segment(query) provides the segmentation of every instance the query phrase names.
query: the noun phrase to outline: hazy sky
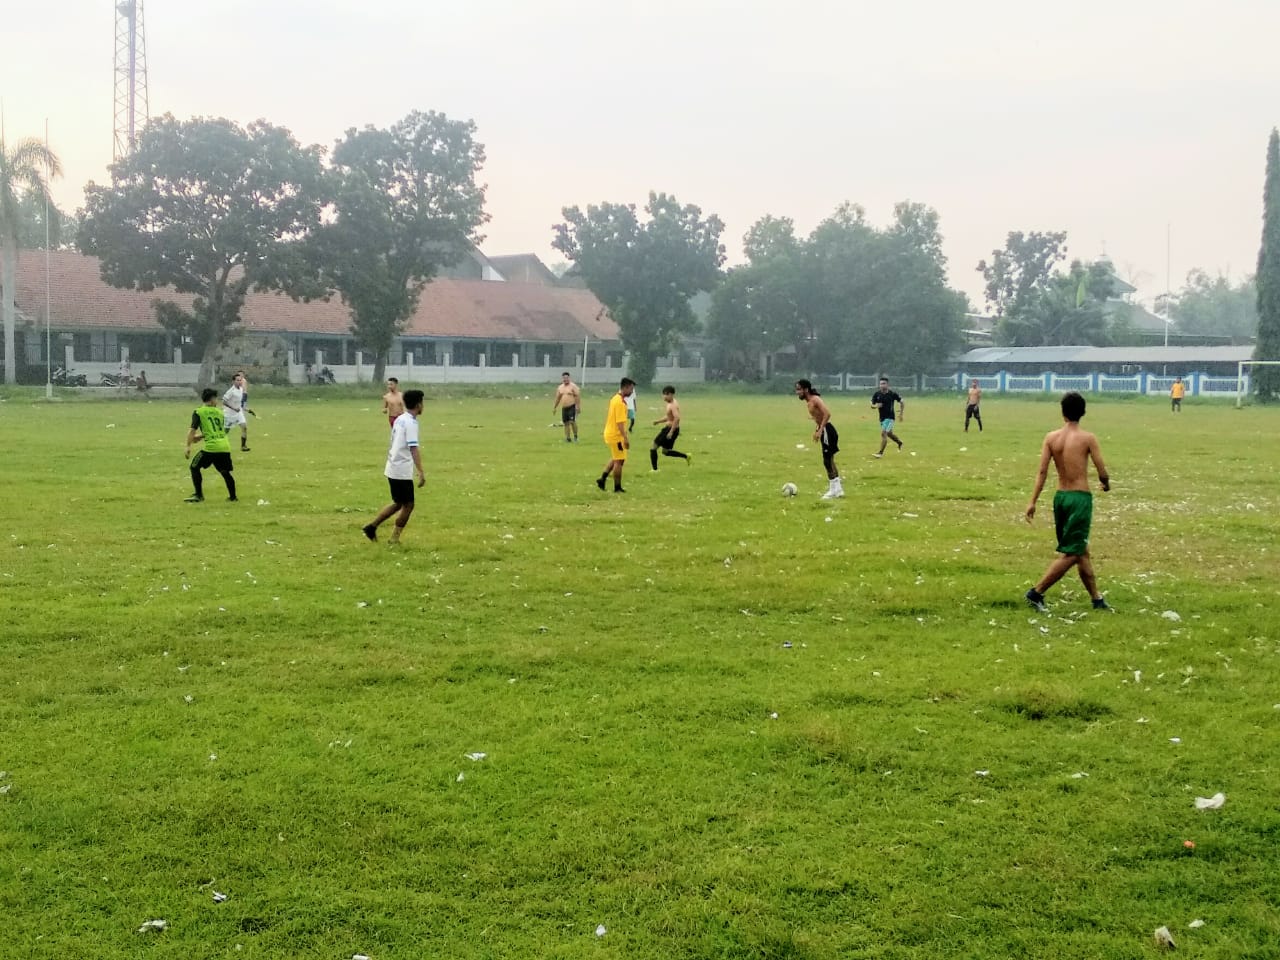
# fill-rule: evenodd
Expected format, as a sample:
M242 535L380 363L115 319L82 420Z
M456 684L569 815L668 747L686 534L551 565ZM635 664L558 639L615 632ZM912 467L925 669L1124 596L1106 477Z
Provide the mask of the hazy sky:
M872 222L886 223L897 200L923 201L939 210L953 285L981 299L975 264L1014 230L1067 230L1071 255L1092 258L1105 251L1147 297L1165 289L1167 227L1171 226L1174 287L1193 266L1239 278L1254 270L1259 240L1266 137L1280 119L1280 3L1275 0L1078 0L1069 4L1016 0L896 0L876 2L809 0L492 0L482 3L411 0L144 0L151 112L269 120L291 129L300 141L330 146L349 126L387 125L416 108L475 120L488 155L486 253L536 252L551 263L550 228L564 205L611 201L643 203L650 189L666 190L723 218L731 261L739 259L742 233L761 215L791 216L805 234L845 199L864 205ZM0 88L8 137L43 136L45 119L66 171L54 194L63 207L79 207L86 181L105 181L113 143L113 0L50 0L6 5L0 17Z

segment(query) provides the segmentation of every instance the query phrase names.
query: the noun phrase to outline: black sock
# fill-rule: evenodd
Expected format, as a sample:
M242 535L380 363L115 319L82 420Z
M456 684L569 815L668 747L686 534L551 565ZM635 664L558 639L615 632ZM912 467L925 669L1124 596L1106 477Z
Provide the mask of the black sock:
M657 450L651 448L650 453L650 458L653 471L658 469L657 462Z
M236 499L236 487L233 475L229 472L222 475L226 485L230 499Z
M202 496L202 473L197 469L190 470L194 490L194 494L197 498Z
M664 455L668 457L672 457L684 459L687 459L687 455L673 449L671 450L664 450Z

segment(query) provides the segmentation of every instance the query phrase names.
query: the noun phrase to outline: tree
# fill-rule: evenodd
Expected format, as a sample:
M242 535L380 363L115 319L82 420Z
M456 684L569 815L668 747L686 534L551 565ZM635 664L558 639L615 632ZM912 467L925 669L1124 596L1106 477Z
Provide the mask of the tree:
M474 140L475 123L449 120L443 113L414 111L386 131L370 127L349 130L332 152L336 184L333 222L318 233L316 247L324 283L337 290L352 313L352 330L360 346L374 354L374 380L382 380L391 345L415 311L423 288L444 267L457 262L479 240L475 230L488 219L483 210L485 189L475 178L484 161L484 147Z
M4 351L4 383L16 383L16 272L21 230L24 222L23 207L34 200L42 206L48 194L48 180L61 174L60 160L41 142L34 139L19 140L10 150L0 137L0 284L2 296Z
M1033 232L1026 234L1020 231L1008 233L1004 250L994 250L990 261L980 261L977 268L986 281L985 292L986 300L998 317L1015 312L1034 298L1047 285L1055 267L1066 255L1066 232Z
M150 291L166 285L194 297L190 311L175 303L156 302L158 318L168 329L192 339L201 353L200 383L213 382L217 353L236 323L248 292L278 290L296 297L322 294L307 258L304 242L319 226L324 198L321 147L301 147L287 130L259 120L244 128L228 120L198 118L181 122L167 114L147 124L133 151L112 165L110 186L88 185L78 244L83 252L100 257L102 279L115 286Z
M1000 344L1016 346L1086 345L1107 345L1111 340L1111 324L1105 305L1114 292L1115 275L1113 267L1106 260L1087 265L1074 260L1067 272L1057 272L1041 282L997 322L996 334Z
M28 191L19 195L17 208L18 224L18 249L44 250L46 245L46 203L44 198ZM67 214L50 201L48 205L48 243L51 250L66 249L74 245L74 240L79 220L72 214Z
M1210 277L1204 270L1196 269L1189 272L1185 286L1166 303L1164 297L1157 298L1156 307L1158 313L1167 308L1179 331L1184 333L1231 337L1238 340L1249 339L1256 335L1258 323L1257 307L1259 301L1254 277L1247 277L1237 285L1224 276Z
M945 271L946 258L942 250L942 237L940 233L940 217L936 210L926 204L909 201L902 201L894 205L894 221L888 232L902 239L910 246L920 251L937 265L941 271Z
M1257 305L1258 321L1254 358L1260 360L1280 360L1280 132L1273 127L1268 144L1264 192L1264 224L1256 278L1258 297ZM1280 367L1256 367L1253 378L1259 398L1270 402L1280 396Z
M554 226L553 246L571 260L588 288L607 306L620 329L623 343L630 352L629 376L642 386L653 382L657 358L667 351L678 334L693 331L696 322L688 301L694 294L715 288L726 251L719 239L724 225L714 214L704 218L698 206L680 205L674 196L651 192L644 211L649 218L642 222L634 206L611 203L588 207L585 213L575 206L562 209L563 222Z

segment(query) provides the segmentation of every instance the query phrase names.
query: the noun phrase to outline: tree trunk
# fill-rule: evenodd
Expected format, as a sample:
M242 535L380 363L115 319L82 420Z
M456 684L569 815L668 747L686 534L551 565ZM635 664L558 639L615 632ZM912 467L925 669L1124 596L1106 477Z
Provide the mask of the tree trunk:
M197 394L206 387L215 387L216 361L220 346L221 336L211 336L203 353L196 386Z
M387 355L385 351L380 351L375 354L373 374L373 383L381 383L385 381L385 374Z
M16 244L11 242L8 236L0 246L0 284L3 288L3 297L4 383L13 385L16 381L15 329L16 323L15 284L17 251Z

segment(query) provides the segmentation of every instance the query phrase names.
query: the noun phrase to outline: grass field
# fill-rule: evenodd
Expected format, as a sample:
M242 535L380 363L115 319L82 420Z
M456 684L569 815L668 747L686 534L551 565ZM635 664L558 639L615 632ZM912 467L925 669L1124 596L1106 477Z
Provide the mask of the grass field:
M1055 401L988 397L984 433L962 433L963 398L907 399L903 452L871 460L879 436L866 397L828 396L842 442L846 500L819 502L826 481L799 401L689 391L681 446L696 457L649 472L645 426L621 497L597 491L604 399L589 396L580 445L566 445L551 424L551 388L530 399L429 395L422 423L427 484L400 549L365 541L359 529L387 499L381 472L387 434L377 401L255 391L250 454L235 454L241 503L226 503L219 477L206 472L206 503L192 506L181 449L192 402L51 402L12 392L0 405L0 682L0 956L29 958L726 958L1130 958L1154 954L1153 929L1166 924L1189 957L1280 957L1280 635L1277 525L1280 411L1190 403L1175 417L1161 400L1093 398L1083 425L1099 434L1114 490L1098 496L1092 546L1101 587L1119 614L1095 615L1074 576L1050 592L1051 617L1027 610L1020 597L1053 557L1050 485L1034 525L1022 521L1043 433L1060 422ZM1196 811L1194 798L1226 793L1222 810ZM658 417L656 390L641 396L641 422Z

